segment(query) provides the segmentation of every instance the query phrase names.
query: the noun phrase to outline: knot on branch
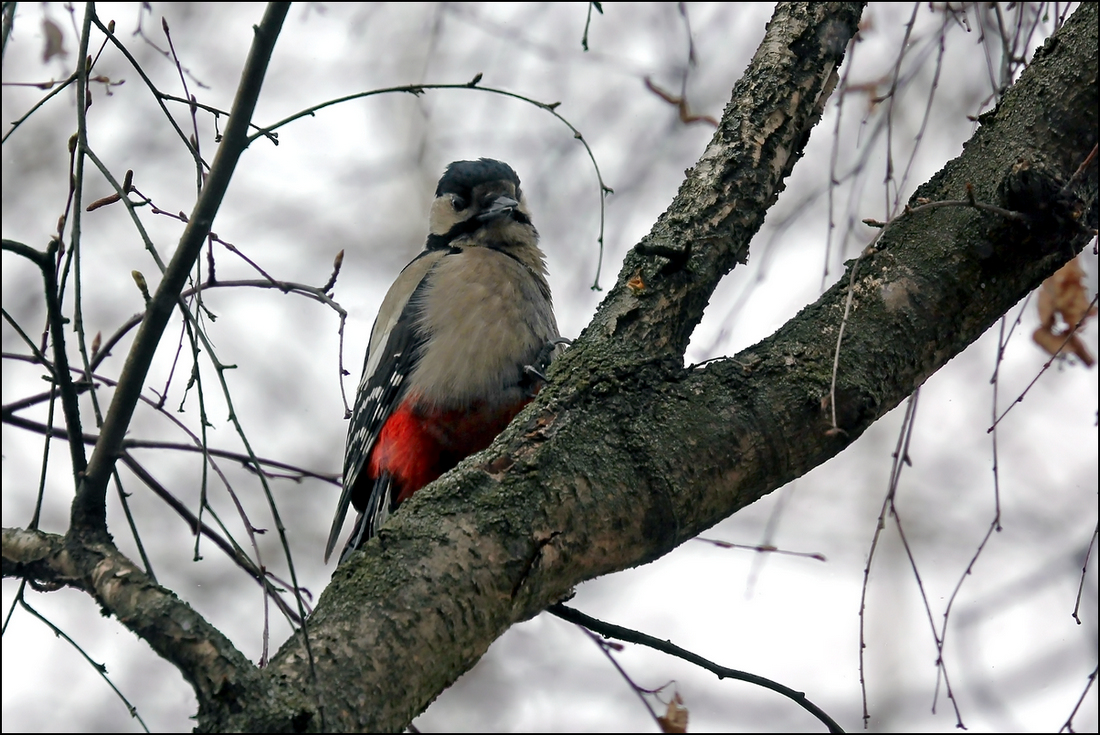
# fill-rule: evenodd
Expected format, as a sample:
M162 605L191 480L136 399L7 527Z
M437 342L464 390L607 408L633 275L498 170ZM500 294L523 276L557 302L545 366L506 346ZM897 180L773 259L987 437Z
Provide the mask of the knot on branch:
M1084 203L1074 191L1044 166L1021 158L1012 168L1008 176L1003 179L999 187L1000 198L1006 208L1025 215L1024 223L1031 237L1045 244L1044 250L1049 253L1061 246L1067 247L1067 255L1075 255L1069 241L1082 232L1081 217L1084 210Z

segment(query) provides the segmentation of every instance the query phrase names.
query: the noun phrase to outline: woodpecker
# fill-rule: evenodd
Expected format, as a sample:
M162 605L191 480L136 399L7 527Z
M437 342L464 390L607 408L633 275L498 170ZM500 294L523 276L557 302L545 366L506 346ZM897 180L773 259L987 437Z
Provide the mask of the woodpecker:
M384 298L372 330L346 441L342 491L325 550L325 562L329 560L351 504L358 512L357 522L340 558L340 563L370 538L401 503L469 455L486 448L542 386L541 372L561 341L553 312L544 258L516 173L504 162L483 158L450 163L438 183L429 218L429 232L424 250L402 270Z

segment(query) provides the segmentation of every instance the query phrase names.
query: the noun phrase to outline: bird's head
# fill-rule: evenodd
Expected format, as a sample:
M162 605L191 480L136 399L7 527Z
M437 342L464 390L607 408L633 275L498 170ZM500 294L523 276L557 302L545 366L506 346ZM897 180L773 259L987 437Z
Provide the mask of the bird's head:
M428 248L487 246L534 245L537 240L537 233L531 222L518 176L510 166L497 160L482 158L475 161L457 161L450 164L439 181L431 210Z

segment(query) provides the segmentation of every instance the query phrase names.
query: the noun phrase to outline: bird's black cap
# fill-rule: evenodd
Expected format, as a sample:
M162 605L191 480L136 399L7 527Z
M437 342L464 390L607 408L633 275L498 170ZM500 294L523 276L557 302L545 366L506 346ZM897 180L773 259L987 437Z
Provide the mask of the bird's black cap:
M437 197L447 193L467 196L475 186L486 182L503 180L513 182L518 193L520 185L519 177L511 167L503 162L487 158L481 158L475 161L455 161L448 166L438 183L436 193Z

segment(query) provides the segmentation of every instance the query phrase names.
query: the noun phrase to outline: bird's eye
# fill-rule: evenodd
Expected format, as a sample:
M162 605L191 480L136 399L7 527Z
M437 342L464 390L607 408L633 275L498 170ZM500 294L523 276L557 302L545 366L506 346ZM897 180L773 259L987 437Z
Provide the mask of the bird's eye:
M459 195L451 194L451 202L453 207L455 211L462 211L466 209L468 205L467 201Z

